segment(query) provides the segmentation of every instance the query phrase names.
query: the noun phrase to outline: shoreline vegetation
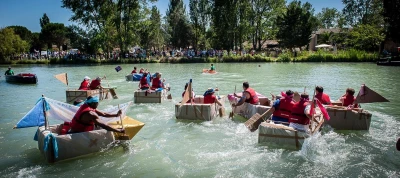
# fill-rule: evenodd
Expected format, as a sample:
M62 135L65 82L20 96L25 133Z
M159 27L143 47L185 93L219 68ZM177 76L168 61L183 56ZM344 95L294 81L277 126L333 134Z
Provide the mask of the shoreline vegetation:
M296 57L291 53L283 53L276 57L270 57L263 54L258 54L252 55L248 54L240 56L238 55L225 55L221 57L158 57L154 56L147 58L136 58L104 59L95 59L91 58L86 60L72 59L54 58L34 60L35 59L8 60L0 62L3 64L123 64L146 63L240 63L263 62L327 62L374 62L378 61L379 57L378 53L369 53L365 51L354 50L350 50L333 52L325 51L310 52L308 51L297 52Z

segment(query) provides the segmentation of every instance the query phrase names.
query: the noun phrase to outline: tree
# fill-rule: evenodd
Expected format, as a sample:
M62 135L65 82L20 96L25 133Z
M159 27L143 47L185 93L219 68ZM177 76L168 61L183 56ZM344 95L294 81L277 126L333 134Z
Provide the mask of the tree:
M373 25L363 25L361 24L352 29L349 33L349 36L347 40L347 43L357 49L363 50L367 50L371 51L378 50L379 48L380 43L384 40L385 37L382 29L377 27Z
M208 25L209 27L210 19L210 8L211 10L210 3L206 0L190 0L189 3L190 12L189 12L192 25L193 29L193 44L194 48L198 49L198 45L202 46L204 48L206 43L206 39L205 36Z
M65 44L66 40L66 34L67 30L64 25L65 24L59 23L49 23L43 27L41 31L40 36L41 41L42 41L48 45L48 49L49 47L50 49L52 44L56 44L59 47L64 44Z
M277 34L277 37L281 46L289 48L300 47L307 45L309 43L311 34L315 28L316 22L315 24L316 18L312 14L313 10L311 5L307 2L302 5L300 1L292 1L288 6L285 14L277 18L277 24L280 30Z
M31 37L30 48L30 52L40 51L44 46L42 41L40 39L40 33L35 32L33 33L32 33Z
M28 43L25 41L21 39L19 35L15 34L12 28L1 28L0 31L0 59L3 60L7 57L20 53L25 52L27 52L28 48Z
M153 6L151 10L150 23L150 36L153 37L149 40L149 44L153 47L154 51L157 47L158 50L164 43L164 37L163 32L161 28L162 27L161 20L161 15L159 11L156 6Z
M254 49L261 50L262 45L266 40L271 39L275 39L276 34L279 30L276 25L276 20L279 15L282 15L285 8L285 0L251 0L251 14L250 19L251 27L251 37Z
M21 39L27 42L30 42L31 40L32 32L25 27L21 26L9 26L6 28L12 28L15 34L19 35Z
M333 37L333 32L325 32L321 34L320 34L317 39L318 39L318 44L328 44L332 43Z
M348 24L352 26L355 26L359 24L372 24L378 26L384 25L383 24L383 15L382 17L383 9L383 4L382 0L342 0L343 4L344 4L343 13Z
M168 8L167 12L167 16L169 27L169 33L171 37L170 40L171 44L175 47L188 47L190 44L191 32L192 34L191 29L189 25L187 17L185 13L185 8L184 4L182 0L170 0L169 8Z
M321 24L321 28L329 29L330 28L337 27L338 25L338 21L340 17L339 12L336 8L323 8L321 12L316 15L317 18Z
M399 13L400 5L400 1L398 0L385 0L384 3L384 13L385 21L387 25L387 32L386 30L387 37L391 39L396 42L400 42L400 11Z
M42 17L41 19L40 17L40 25L42 29L45 25L46 25L50 23L50 19L48 17L46 13L44 13Z

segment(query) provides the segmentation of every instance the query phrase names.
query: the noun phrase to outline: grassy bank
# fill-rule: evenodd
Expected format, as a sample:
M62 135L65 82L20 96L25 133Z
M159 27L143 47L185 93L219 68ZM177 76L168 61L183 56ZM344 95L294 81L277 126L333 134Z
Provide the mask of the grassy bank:
M84 60L67 60L55 58L52 58L48 60L10 60L0 62L3 64L123 64L146 63L230 63L253 62L375 62L378 58L378 53L369 53L364 51L352 50L347 50L345 51L339 51L335 53L327 51L323 51L311 52L307 51L299 52L295 55L292 53L284 53L280 54L277 58L262 55L258 55L250 56L252 55L237 56L233 55L220 57L195 57L191 58L183 57L169 57L161 58L139 59L129 59L107 60L92 59Z

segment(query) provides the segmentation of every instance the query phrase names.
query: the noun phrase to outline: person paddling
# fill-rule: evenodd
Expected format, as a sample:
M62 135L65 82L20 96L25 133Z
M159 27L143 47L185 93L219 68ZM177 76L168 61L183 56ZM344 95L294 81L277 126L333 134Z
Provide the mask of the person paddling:
M250 88L250 86L248 82L244 82L243 85L243 90L244 90L241 97L239 97L235 92L234 95L235 97L240 98L241 98L237 104L233 103L232 106L232 107L239 106L246 102L247 103L255 105L259 105L259 100L257 95L254 89Z
M287 125L289 124L289 120L294 103L293 99L294 95L294 92L290 90L287 90L286 92L286 96L278 98L276 100L273 104L273 105L266 115L269 113L273 112L272 119L273 122L277 124L282 124Z
M135 66L134 69L131 73L132 74L136 74L137 72L137 68Z
M152 84L151 89L154 90L158 89L159 88L165 89L165 84L164 86L165 79L161 80L161 77L162 73L156 72L155 75L157 77L152 80Z
M329 95L328 96L325 92L324 94L324 90L322 86L318 86L315 88L316 92L315 98L316 98L324 105L331 105L331 103Z
M97 77L95 81L94 79L90 84L89 88L92 90L100 89L104 87L101 86L101 78L99 77Z
M120 109L117 114L113 114L105 113L102 112L97 110L97 108L99 103L99 99L96 95L95 97L89 96L86 100L84 104L80 106L80 107L74 116L70 125L71 127L68 133L73 133L86 132L91 131L95 129L95 125L100 126L100 127L109 131L119 132L124 134L125 130L121 129L116 129L102 122L99 116L106 117L119 117L122 113Z
M215 71L216 70L214 65L212 63L211 66L210 71Z
M14 75L13 69L12 71L10 66L9 68L8 66L8 69L5 73L4 75Z
M85 76L83 81L82 81L80 86L78 90L90 90L89 85L90 87L90 78L87 76Z
M140 80L139 84L139 88L142 90L148 90L150 88L149 85L147 78L148 73L146 71L146 74L145 72Z
M219 90L217 87L216 89L208 88L208 90L204 93L203 97L204 95L204 104L213 104L215 103L219 105L220 106L222 106L222 103L218 100L216 96L214 95L215 91L219 91Z
M293 106L291 112L291 114L289 120L289 127L291 127L297 130L307 132L309 131L309 128L310 120L312 117L310 113L311 105L310 107L309 100L309 95L306 93L302 93L301 96L300 101L296 102Z
M356 98L355 96L354 98L355 90L351 88L347 88L346 90L346 94L345 94L339 99L342 103L342 106L346 107L351 106L353 108L357 108L358 106L358 105L356 102L355 104Z

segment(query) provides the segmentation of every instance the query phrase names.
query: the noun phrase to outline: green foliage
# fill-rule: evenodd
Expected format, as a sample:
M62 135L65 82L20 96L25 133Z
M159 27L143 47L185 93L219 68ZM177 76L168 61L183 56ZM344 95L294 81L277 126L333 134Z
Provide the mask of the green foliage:
M187 47L190 45L190 41L192 34L192 30L189 24L188 19L185 12L185 6L183 2L183 0L170 0L169 9L168 7L167 14L167 20L169 25L168 32L170 34L171 38L170 39L170 43L175 47L179 47L177 48L184 47L182 48Z
M387 37L388 37L396 42L400 42L400 11L399 13L400 5L400 1L398 0L385 0L384 2L383 0L384 8L384 13L385 21L387 25L387 33L386 31Z
M339 26L338 25L338 21L340 17L339 11L335 8L323 8L321 12L316 15L316 16L320 23L320 27L323 28L329 29L330 28Z
M370 25L358 25L358 26L354 28L350 31L349 36L347 39L347 44L351 45L352 46L356 49L363 50L367 50L371 51L374 50L378 50L379 48L380 43L384 40L385 37L383 33L383 29L379 27L374 26Z
M46 13L44 13L42 17L40 19L40 24L41 28L45 28L43 27L50 23L50 19L48 17Z
M313 15L313 10L311 4L307 3L303 4L299 1L293 1L288 5L286 13L282 16L277 17L277 24L280 30L277 34L277 37L280 41L281 46L289 48L300 47L304 46L308 44L312 32L316 26L316 19Z
M12 55L18 54L23 52L27 52L27 51L29 48L29 44L25 41L21 39L19 35L15 34L13 29L11 28L1 28L0 31L0 56L2 56L3 60L8 57Z
M40 40L44 42L48 45L48 49L49 47L50 49L52 44L56 44L58 47L63 44L65 43L66 39L67 30L64 25L65 24L59 23L47 23L42 29L40 35Z
M343 4L344 4L343 13L348 25L354 26L360 24L367 24L374 25L378 26L383 25L383 15L382 17L383 9L383 4L382 0L342 0ZM398 9L396 12L398 13Z
M277 62L290 62L291 61L291 57L290 53L283 53L279 55Z
M21 26L9 26L6 28L12 28L15 34L19 35L21 39L27 42L31 42L32 34L32 32L25 27Z

